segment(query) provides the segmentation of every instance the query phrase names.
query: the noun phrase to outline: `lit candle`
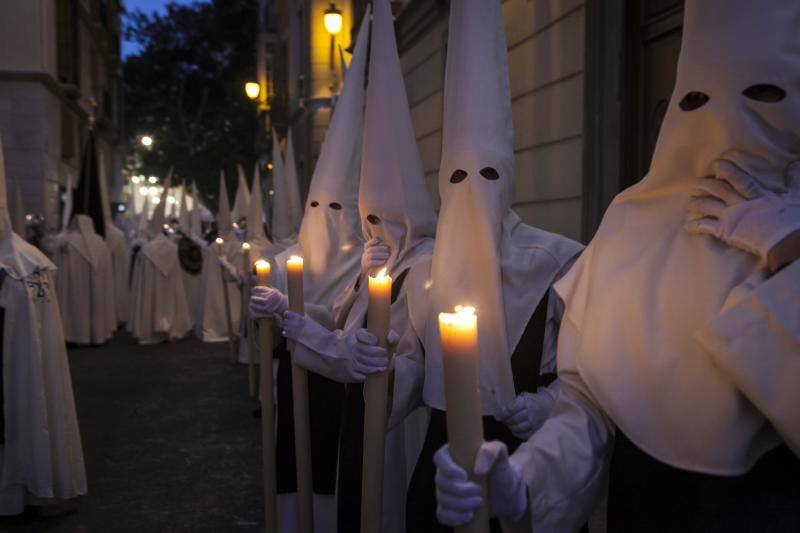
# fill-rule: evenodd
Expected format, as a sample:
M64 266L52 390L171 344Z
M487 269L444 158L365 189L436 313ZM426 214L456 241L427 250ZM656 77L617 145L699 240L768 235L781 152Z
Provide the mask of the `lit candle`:
M298 532L303 533L313 533L313 496L310 437L309 403L307 370L292 363L292 384L296 465L298 496ZM289 310L304 315L303 268L303 258L296 256L291 256L286 263ZM289 350L293 354L295 349L294 342L289 342Z
M228 340L231 362L235 364L237 360L237 351L236 351L234 331L231 312L230 297L228 293L228 286L224 272L224 267L220 261L220 273L222 285L222 289L225 306L225 311L228 330ZM218 236L215 241L217 245L219 258L221 259L225 256L224 249L224 239Z
M364 419L361 508L361 532L380 532L382 516L385 443L387 420L389 375L387 371L368 375L364 384ZM367 328L378 340L378 345L386 348L390 322L390 312L392 279L383 268L377 275L368 277L368 295Z
M248 388L250 396L254 397L256 393L256 386L253 338L251 323L249 316L249 303L251 291L250 286L250 274L252 269L250 253L251 247L249 243L245 242L242 245L242 302L240 315L242 322L241 331L244 333L246 357L248 365Z
M268 286L271 270L271 266L269 262L260 258L255 264L255 267L257 279L257 285L263 287Z
M259 392L262 408L261 426L262 430L262 452L263 468L265 529L267 533L278 533L276 494L276 469L274 423L274 402L273 393L274 381L272 359L273 352L272 321L271 317L259 320L258 335L258 345L260 357L260 379ZM268 287L271 266L268 261L261 259L255 263L258 287Z
M469 473L470 478L481 486L483 501L487 501L485 478L479 478L473 474L474 464L477 452L484 440L479 385L479 373L477 331L477 316L473 307L456 306L455 313L442 313L438 315L443 364L446 407L446 421L449 450L455 462ZM489 527L488 512L485 505L475 515L471 522L454 530L464 533L488 533Z

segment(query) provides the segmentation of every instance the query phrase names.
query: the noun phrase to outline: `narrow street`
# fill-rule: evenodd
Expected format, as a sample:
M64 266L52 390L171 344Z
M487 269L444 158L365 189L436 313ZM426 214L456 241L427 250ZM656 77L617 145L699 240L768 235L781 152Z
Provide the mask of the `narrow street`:
M0 523L0 531L85 533L128 532L146 533L258 531L262 523L260 425L251 414L257 403L247 396L247 369L229 362L227 344L203 344L193 339L171 344L136 346L127 335L120 332L104 347L71 349L69 354L90 492L78 501L76 507L57 517L40 517L26 524Z

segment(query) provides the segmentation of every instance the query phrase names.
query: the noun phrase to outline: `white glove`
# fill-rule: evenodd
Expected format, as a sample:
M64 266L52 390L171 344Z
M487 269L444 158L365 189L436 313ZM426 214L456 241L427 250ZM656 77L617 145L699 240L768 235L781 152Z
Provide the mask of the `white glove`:
M548 388L541 388L534 394L525 392L518 395L502 409L495 418L507 426L515 437L524 441L528 440L545 422L556 400L556 394Z
M700 178L693 194L695 198L689 202L685 228L691 233L711 235L729 245L757 256L766 261L771 249L789 235L800 229L800 165L793 165L787 173L789 191L779 195L763 188L757 181L727 160L718 160L715 164L715 178Z
M474 472L478 476L487 476L487 488L490 517L510 518L513 522L520 520L527 506L526 488L520 467L509 461L506 445L498 441L482 443L476 456ZM444 525L456 527L466 524L473 518L475 513L483 504L480 486L468 478L466 471L456 464L449 452L449 448L446 444L435 453L434 460L437 470L435 479L437 502L437 518Z
M380 237L374 237L364 244L364 250L361 259L361 272L362 276L368 274L375 268L383 266L389 258L390 250L388 246L382 243Z
M287 310L283 315L282 335L307 349L296 349L292 360L300 366L334 380L347 383L363 382L367 375L391 369L391 363L388 357L388 350L377 345L377 340L374 335L363 328L346 334L340 330L330 331L310 318ZM397 344L399 337L394 331L390 331L387 340L390 345Z
M274 288L268 287L257 286L252 289L249 305L250 316L255 320L266 318L272 315L282 315L288 308L288 297L278 290Z

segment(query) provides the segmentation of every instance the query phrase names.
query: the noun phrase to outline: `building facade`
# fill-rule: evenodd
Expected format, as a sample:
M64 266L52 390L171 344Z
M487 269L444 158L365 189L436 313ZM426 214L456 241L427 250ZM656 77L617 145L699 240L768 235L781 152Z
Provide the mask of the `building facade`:
M646 172L660 124L674 84L682 20L683 0L502 0L502 6L506 29L516 152L516 182L514 208L525 222L585 242L592 236L608 204L619 191L640 179ZM283 0L276 3L280 30L275 92L280 127L292 126L301 175L307 187L330 113L330 99L337 91L336 70L330 67L330 36L325 32L322 17L331 2L320 0ZM416 136L431 197L438 206L437 176L442 142L442 103L450 0L396 0L392 2L399 50ZM335 39L346 47L352 39L368 0L340 0L334 4L345 13L343 30Z
M90 123L94 127L97 139L98 162L102 178L107 180L112 198L118 193L121 183L121 137L120 2L116 0L4 0L0 5L0 132L3 138L7 175L19 182L25 211L43 214L47 228L56 229L60 223L60 194L69 178L75 185L79 174L81 155Z

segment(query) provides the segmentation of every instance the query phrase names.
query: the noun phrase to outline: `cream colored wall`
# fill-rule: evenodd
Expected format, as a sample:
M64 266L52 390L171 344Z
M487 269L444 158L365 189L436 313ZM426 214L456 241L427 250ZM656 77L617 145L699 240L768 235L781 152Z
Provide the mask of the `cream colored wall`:
M514 208L525 222L578 239L581 234L584 20L583 0L505 0L502 5L509 49L510 82L515 133L516 169L516 189ZM437 206L438 196L436 183L441 147L442 90L444 71L444 47L448 24L445 19L401 55L412 118L428 186Z

